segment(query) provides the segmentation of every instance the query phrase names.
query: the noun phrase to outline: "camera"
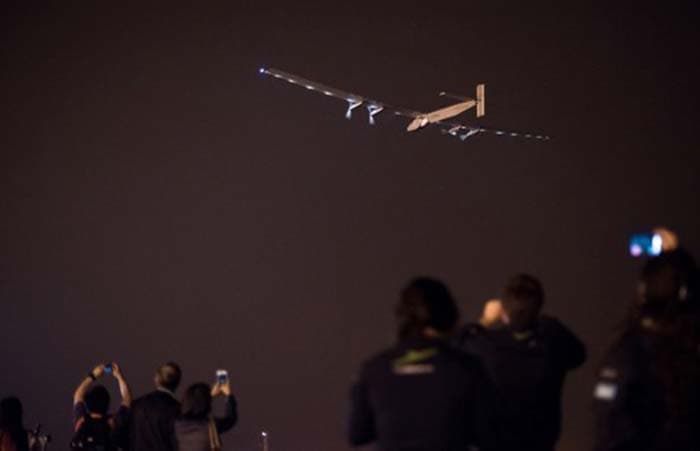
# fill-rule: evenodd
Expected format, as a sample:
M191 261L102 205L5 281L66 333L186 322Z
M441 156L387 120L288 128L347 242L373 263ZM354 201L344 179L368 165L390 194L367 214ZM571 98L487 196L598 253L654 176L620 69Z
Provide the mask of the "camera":
M223 369L219 369L217 370L216 371L216 379L219 384L226 384L228 381L228 374L227 370Z

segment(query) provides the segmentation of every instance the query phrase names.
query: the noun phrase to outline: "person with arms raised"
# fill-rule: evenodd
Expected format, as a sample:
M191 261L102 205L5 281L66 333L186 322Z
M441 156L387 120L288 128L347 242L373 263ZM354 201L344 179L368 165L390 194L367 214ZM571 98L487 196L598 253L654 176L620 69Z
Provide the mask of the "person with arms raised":
M501 299L492 299L486 303L483 316L478 324L470 324L461 331L458 343L464 350L481 358L494 385L499 399L499 414L502 434L498 449L504 451L553 451L560 435L562 390L567 373L583 364L586 358L585 346L569 329L556 319L541 314L544 298L544 291L540 282L534 277L524 273L509 279Z

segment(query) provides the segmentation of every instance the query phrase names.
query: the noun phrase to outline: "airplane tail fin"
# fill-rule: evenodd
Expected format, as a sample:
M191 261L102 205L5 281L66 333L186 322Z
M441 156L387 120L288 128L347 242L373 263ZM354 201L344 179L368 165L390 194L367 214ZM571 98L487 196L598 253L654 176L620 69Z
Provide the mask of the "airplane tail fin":
M481 117L485 115L485 84L478 84L476 88L476 116Z

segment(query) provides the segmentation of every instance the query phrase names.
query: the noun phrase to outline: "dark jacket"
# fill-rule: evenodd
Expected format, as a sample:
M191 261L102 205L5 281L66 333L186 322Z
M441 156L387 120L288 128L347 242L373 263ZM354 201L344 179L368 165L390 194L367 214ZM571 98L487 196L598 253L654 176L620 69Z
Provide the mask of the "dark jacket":
M641 327L634 327L624 333L621 337L609 350L598 373L598 378L594 391L595 437L595 451L696 451L700 449L700 359L697 335L679 336L664 336Z
M552 451L559 439L561 427L561 401L563 385L567 372L579 366L585 361L586 353L583 343L559 321L548 317L541 317L535 327L528 332L515 334L508 328L493 330L474 325L464 328L460 338L460 344L463 349L480 357L495 387L499 400L499 416L503 431L499 445L500 450Z
M180 412L180 404L171 393L161 390L156 390L135 400L132 404L129 422L129 430L131 451L174 451L176 447L174 441L174 421Z
M442 341L423 338L407 339L368 360L362 367L358 380L352 388L349 427L349 441L352 446L357 446L376 441L383 451L465 451L472 445L481 445L483 449L488 449L487 441L496 434L491 434L491 389L480 362L475 358L450 347Z
M27 431L20 427L16 427L8 430L0 428L0 451L29 451L28 440L28 436Z
M203 419L199 418L189 418L185 416L181 416L175 420L174 429L178 451L211 451L210 445L209 422L207 418ZM225 413L223 417L214 417L215 426L218 433L222 433L231 429L236 423L238 418L237 409L237 403L233 395L227 397L226 402Z

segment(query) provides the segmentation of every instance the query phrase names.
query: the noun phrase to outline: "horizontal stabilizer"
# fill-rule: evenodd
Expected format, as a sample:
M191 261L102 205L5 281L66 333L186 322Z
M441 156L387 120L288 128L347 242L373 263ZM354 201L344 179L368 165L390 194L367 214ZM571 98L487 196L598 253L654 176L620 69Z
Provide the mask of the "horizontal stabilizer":
M473 99L468 97L443 91L439 93L439 96L443 96L457 100L464 101L474 100Z

